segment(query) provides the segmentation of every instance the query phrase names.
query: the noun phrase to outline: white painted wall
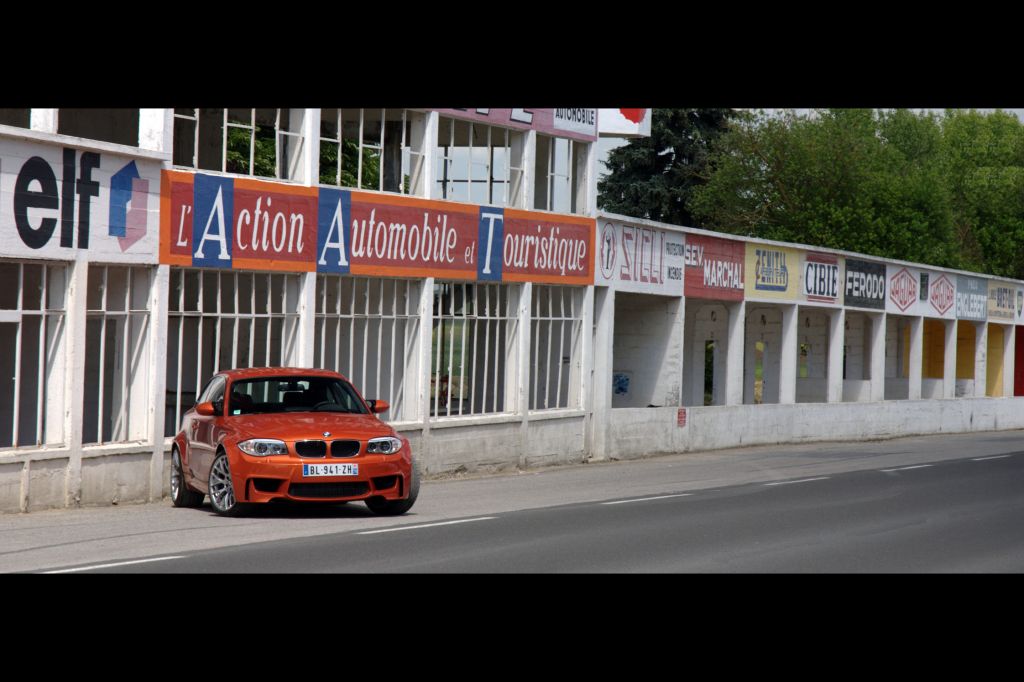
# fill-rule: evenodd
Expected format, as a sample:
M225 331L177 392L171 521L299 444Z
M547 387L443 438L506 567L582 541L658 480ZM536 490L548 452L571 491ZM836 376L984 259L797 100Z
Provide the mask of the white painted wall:
M629 391L624 395L612 393L612 407L676 406L680 403L681 389L683 331L682 298L666 297L617 292L615 300L615 316L613 362L613 373L629 373Z

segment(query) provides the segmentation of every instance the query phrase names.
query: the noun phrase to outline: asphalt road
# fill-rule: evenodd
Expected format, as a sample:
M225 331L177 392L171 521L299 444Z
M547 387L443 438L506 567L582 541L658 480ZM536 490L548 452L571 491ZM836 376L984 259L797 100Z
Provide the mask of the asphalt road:
M1024 434L1016 432L931 437L835 446L779 446L553 469L525 474L425 483L414 512L400 518L372 518L362 505L262 509L250 519L222 519L205 510L177 510L165 503L115 509L65 510L0 518L0 570L151 573L254 572L350 573L421 572L663 572L959 572L1021 572L1024 568Z

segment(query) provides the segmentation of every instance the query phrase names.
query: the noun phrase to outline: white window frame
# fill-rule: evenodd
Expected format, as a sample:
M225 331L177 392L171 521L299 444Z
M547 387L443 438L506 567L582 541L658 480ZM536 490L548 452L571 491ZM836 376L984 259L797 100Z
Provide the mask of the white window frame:
M221 113L222 118L221 137L221 163L220 172L227 173L227 143L230 129L240 129L249 131L249 157L247 170L236 173L255 177L270 177L254 175L256 128L256 108L249 108L249 121L245 123L230 120L229 113L238 109L222 108ZM286 139L291 139L295 145L293 154L301 156L305 138L300 126L300 131L283 129L281 123L282 109L278 108L274 110L275 152L275 179L288 180L296 180L288 170L288 159L283 158L282 150ZM192 121L194 128L192 163L184 166L174 164L178 167L184 167L200 170L219 170L217 169L200 169L198 164L200 137L200 108L193 108L191 116L174 111L174 119Z
M62 424L48 424L47 417L53 417L61 411L49 409L51 399L63 404L63 394L51 398L49 391L51 373L63 367L63 358L58 357L66 327L68 278L70 273L67 265L41 262L0 261L0 266L16 265L18 269L16 303L15 309L0 309L0 323L12 323L17 324L14 352L13 407L11 438L9 442L0 442L0 450L11 448L38 446L50 443L55 439L47 437L47 430L51 425L61 438L63 434ZM21 413L23 392L28 390L27 382L30 378L22 375L23 332L31 317L38 317L40 349L35 375L36 395L35 443L19 445ZM38 307L25 308L25 267L40 268L40 294ZM58 292L51 279L57 279L51 273L62 270L60 278L64 284ZM50 307L53 300L59 301L59 306ZM48 339L49 330L53 330L53 340ZM52 355L54 361L51 366L47 361ZM62 376L57 383L63 385Z
M581 404L579 381L582 358L582 340L584 288L565 286L534 284L532 288L530 313L532 346L530 360L529 410L578 409ZM564 393L562 392L563 372L568 372L568 384ZM547 337L547 344L541 344L541 336ZM557 333L559 339L556 345L553 339ZM556 380L552 392L552 378ZM563 362L567 356L570 362Z
M390 403L389 421L411 421L419 417L416 390L417 383L415 353L420 326L420 300L424 280L357 277L342 275L318 274L317 279L314 346L314 366L339 372L349 378L365 398L386 400ZM382 385L380 359L390 356L387 392ZM362 353L360 358L356 352L358 326L362 326ZM375 371L370 367L369 351L375 345L377 361ZM334 330L334 348L327 345L328 329ZM342 340L347 336L348 358L342 356ZM375 307L371 302L371 293L377 293ZM402 374L396 384L396 372L399 368Z
M525 132L448 117L440 117L436 144L438 168L431 191L434 198L486 205L516 207L522 204L522 183L524 175L522 147L525 143ZM465 158L465 179L453 179L456 162L454 150L464 150ZM456 147L456 125L466 125L469 145ZM480 182L486 183L486 198L482 201L474 198L473 185ZM486 162L482 164L473 160L477 150L484 150ZM473 145L479 131L486 137L486 144L482 146ZM466 185L465 197L455 199L457 185ZM503 150L504 162L496 169L495 156L498 150ZM514 163L514 148L519 148L518 164ZM495 197L495 186L501 184L501 196ZM483 165L484 172L474 174L474 167ZM447 126L447 144L441 139Z
M186 381L194 380L196 397L211 376L222 369L251 367L256 352L255 341L258 329L262 328L265 333L264 366L286 366L294 363L298 351L299 321L299 293L301 289L301 275L291 273L226 270L172 267L170 271L167 369L176 373L174 388L168 388L167 406L174 405L174 417L165 427L165 436L176 433L182 414L191 406L182 404L182 391ZM187 349L197 356L195 376L183 377L181 357L185 351L185 319L198 318L195 346ZM203 329L205 324L215 324L212 370L204 373ZM231 359L228 367L220 367L223 320L231 320L231 340L223 339L224 344L230 343ZM198 288L194 308L186 308L186 279L190 273L198 273ZM243 312L239 295L239 283L242 278L250 278L248 312ZM214 310L205 310L206 298L204 288L215 274ZM239 332L241 325L248 323L248 348L239 350ZM266 278L266 300L261 302L257 299L257 278ZM232 309L225 310L224 280L230 281L232 290L227 297ZM177 352L174 356L170 351L171 344L175 344ZM177 360L177 367L172 367L172 354ZM271 355L275 344L277 348L276 358ZM178 320L176 332L174 320Z
M430 415L432 419L469 416L513 414L518 410L515 401L515 359L518 341L518 308L519 286L509 284L436 281L434 311L432 317L432 342L430 373ZM452 409L452 379L459 376L459 402L457 410ZM458 289L462 291L462 306L456 311L455 302ZM455 363L456 338L460 351L459 364ZM465 409L465 391L469 388L469 410ZM481 397L481 410L476 409L477 395ZM450 291L445 308L445 287ZM476 372L482 354L482 371ZM456 326L461 329L456 337Z
M85 399L96 403L96 440L83 440L84 445L145 440L148 436L148 397L145 391L148 386L148 356L150 317L149 301L154 279L153 268L146 266L113 266L90 264L89 274L98 273L100 304L98 308L87 307L86 318L100 321L99 349L93 349L86 343L86 363L93 357L99 358L97 395L87 395ZM122 385L120 395L108 416L104 414L107 326L112 323L122 327L120 340L122 351L120 374L115 373ZM123 305L120 309L111 307L109 277L111 269L125 271L125 285L123 293L117 292ZM135 365L136 382L142 385L143 409L132 409L132 393L141 389L129 382L132 363ZM146 275L145 293L142 297L145 307L133 308L132 303L137 297L135 290L137 272ZM112 419L110 439L104 439L105 417ZM132 345L133 331L139 336ZM131 438L132 431L140 435ZM93 292L93 281L88 288Z
M585 152L587 143L579 142L570 138L563 138L537 134L537 156L542 168L535 181L539 184L543 181L546 188L546 199L543 205L535 205L534 209L574 214L586 214L586 209L584 195L579 184L580 177L577 173L577 146L582 145ZM565 188L567 205L563 208L556 205L556 186ZM558 172L559 148L564 142L566 173ZM547 147L546 159L541 159L541 140L545 140ZM535 196L539 197L539 193L535 192Z
M417 113L407 109L401 109L401 166L397 191L385 189L385 149L388 109L380 108L380 137L375 143L367 143L364 138L367 109L346 109L338 108L332 120L335 126L336 137L324 136L322 125L328 110L321 108L321 128L318 139L318 159L320 146L325 143L336 145L338 149L337 164L334 169L335 181L327 184L342 187L348 187L342 184L343 152L345 136L343 127L346 113L358 112L359 128L357 143L357 151L356 186L351 189L366 189L383 192L387 191L405 195L414 194L424 164L424 155L411 147L410 123ZM364 151L368 149L376 150L380 158L377 187L363 187L363 169ZM406 191L404 179L408 174L410 191ZM418 115L425 118L423 114Z

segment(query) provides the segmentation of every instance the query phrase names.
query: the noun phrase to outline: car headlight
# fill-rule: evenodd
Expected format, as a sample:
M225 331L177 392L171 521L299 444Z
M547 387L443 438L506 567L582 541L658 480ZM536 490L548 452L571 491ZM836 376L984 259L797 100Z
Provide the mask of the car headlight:
M288 454L286 444L282 441L274 439L251 439L239 443L238 446L241 451L249 455L258 456L285 455Z
M401 448L401 442L398 438L390 437L380 437L369 440L367 446L367 453L374 454L393 454L398 452Z

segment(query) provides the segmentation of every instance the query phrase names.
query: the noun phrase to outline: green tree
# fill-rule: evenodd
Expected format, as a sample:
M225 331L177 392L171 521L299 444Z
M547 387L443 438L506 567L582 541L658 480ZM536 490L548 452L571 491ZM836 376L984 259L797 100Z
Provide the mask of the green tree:
M944 116L942 130L947 173L954 204L954 235L962 253L963 267L995 274L1024 278L1024 252L1020 247L1024 234L1024 126L1015 115L999 111L989 113L949 110Z
M693 219L687 204L694 188L705 181L704 168L707 162L710 144L727 128L727 122L739 114L732 109L653 109L652 114L652 129L650 137L633 139L627 144L611 151L606 162L610 173L598 183L598 206L606 211L682 225L693 225Z
M828 109L805 115L760 113L735 123L717 142L706 170L706 183L695 189L689 204L698 225L733 233L834 248L946 266L959 266L962 261L953 233L953 208L944 155L941 125L938 116L902 110Z

